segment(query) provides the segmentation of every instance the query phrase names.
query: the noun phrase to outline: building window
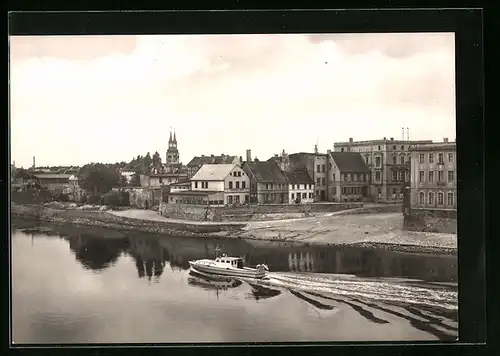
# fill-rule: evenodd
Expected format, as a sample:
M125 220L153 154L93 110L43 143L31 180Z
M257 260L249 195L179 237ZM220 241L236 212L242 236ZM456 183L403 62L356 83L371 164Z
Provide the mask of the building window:
M336 180L336 174L333 174L332 179L333 182L337 181Z
M302 198L305 199L307 198L307 193L302 193Z
M195 188L198 188L198 182L197 181L193 182L195 183Z
M317 165L317 173L320 173L320 165Z
M402 156L400 158L400 164L403 164L401 165L405 164L405 158L406 157Z
M375 157L375 163L376 167L380 167L381 165L381 157L379 156L377 157Z
M434 194L433 192L429 192L428 197L428 203L429 205L433 205L434 203Z
M242 188L243 189L247 188L246 187L246 182L244 181L241 182Z
M393 158L393 164L397 164L397 157L395 156L391 157Z
M401 146L401 150L403 151L404 150L404 146Z
M341 148L341 152L344 152L344 148Z
M233 189L233 182L229 182L229 189Z
M424 192L420 192L419 195L419 203L420 205L424 205L425 203L425 196Z
M326 165L322 165L322 172L324 173L326 170Z
M434 171L429 171L428 174L428 181L429 183L433 183L434 179Z
M424 182L425 178L424 175L424 171L420 171L419 174L419 180L420 182Z
M448 192L447 197L447 205L450 206L454 206L454 196L452 192Z
M448 153L448 162L453 162L453 153Z
M365 161L368 166L369 163L369 157L367 154L365 157Z
M233 196L228 196L227 198L227 202L228 204L232 204L233 202Z
M439 192L438 195L438 205L444 205L444 194L441 192Z
M295 195L293 192L291 195L291 199L294 200L295 199Z
M316 181L317 185L320 185L321 183L320 177L319 179L318 177Z
M375 172L375 180L378 182L380 182L381 178L381 173L382 172L379 171Z
M448 180L449 182L453 182L454 180L454 171L448 171Z
M379 152L381 150L381 146L379 144L378 148Z
M323 186L326 185L326 178L322 178L322 184Z
M442 171L438 171L438 182L444 182L444 172Z
M398 180L397 173L399 172L396 171L391 172L393 173L393 181L397 181Z
M348 174L346 173L344 173L343 181L344 179L344 181L348 181Z
M240 182L238 181L236 181L236 189L239 189L240 187Z
M439 164L443 164L444 162L444 155L443 153L439 153L438 156L438 162Z
M429 163L434 163L434 158L433 153L429 153L429 160L428 158Z
M396 150L397 148L395 144L393 147L393 150Z
M424 154L419 154L419 163L424 163Z
M240 197L241 196L237 195L235 197L235 203L240 203Z

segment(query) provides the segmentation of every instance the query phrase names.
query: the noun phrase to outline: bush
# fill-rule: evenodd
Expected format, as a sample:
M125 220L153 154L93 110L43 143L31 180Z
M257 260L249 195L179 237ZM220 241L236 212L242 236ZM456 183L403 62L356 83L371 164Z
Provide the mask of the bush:
M70 195L61 193L57 193L55 194L54 195L54 200L62 202L68 202L69 200L69 196Z
M96 205L101 203L101 196L95 195L91 195L93 196L88 196L86 202L87 204Z
M117 206L129 206L130 202L129 200L131 195L127 192L123 191L113 191L106 194L102 197L102 202L104 205Z
M80 203L84 203L83 204L87 202L87 197L86 195L82 195L80 198Z

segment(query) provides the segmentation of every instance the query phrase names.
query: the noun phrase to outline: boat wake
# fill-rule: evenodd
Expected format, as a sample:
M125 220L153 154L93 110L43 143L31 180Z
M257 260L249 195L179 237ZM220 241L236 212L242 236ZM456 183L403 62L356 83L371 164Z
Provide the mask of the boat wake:
M352 276L316 274L312 273L268 273L265 279L251 282L261 285L302 292L307 292L322 296L330 297L334 296L339 298L371 300L393 303L401 303L433 307L445 309L452 311L457 311L457 290L455 289L423 284L406 283L400 279L395 281L387 280L363 279Z

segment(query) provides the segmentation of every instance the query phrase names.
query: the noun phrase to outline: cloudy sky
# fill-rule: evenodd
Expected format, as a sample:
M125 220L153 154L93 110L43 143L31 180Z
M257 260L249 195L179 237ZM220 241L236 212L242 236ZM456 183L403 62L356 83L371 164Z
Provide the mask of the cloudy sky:
M251 35L197 36L134 36L10 37L11 128L11 159L18 166L29 167L35 154L37 165L80 165L93 161L107 162L128 161L139 154L158 151L165 158L170 127L176 130L181 159L186 164L195 155L224 153L244 156L247 148L252 149L252 155L264 160L284 149L289 152L312 151L316 142L324 153L337 141L376 139L387 137L401 138L401 127L410 127L410 139L455 139L455 64L454 35L450 33L409 34Z

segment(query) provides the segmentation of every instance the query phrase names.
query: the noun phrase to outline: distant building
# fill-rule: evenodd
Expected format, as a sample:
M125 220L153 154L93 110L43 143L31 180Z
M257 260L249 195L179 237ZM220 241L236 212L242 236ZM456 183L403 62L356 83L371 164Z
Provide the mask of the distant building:
M369 187L370 187L371 175L370 169L362 157L360 153L354 152L329 152L330 158L329 181L331 182L329 190L331 195L329 200L336 202L370 200Z
M250 203L269 204L285 204L289 203L288 190L288 182L281 168L277 162L273 160L265 162L256 161L252 162L244 162L242 166L243 169L250 178Z
M77 175L73 174L68 178L69 185L66 191L66 194L68 194L70 200L79 202L80 200L81 202L82 197L86 195L86 192L80 187L79 182Z
M187 165L187 171L189 179L193 177L203 165L208 164L236 164L241 165L241 160L236 156L222 154L219 156L212 155L208 156L203 155L201 156L195 156Z
M305 204L314 202L315 185L313 180L305 168L304 170L298 170L290 172L284 172L286 178L288 183L288 201L291 203L300 203Z
M290 164L289 169L293 171L299 169L306 169L313 180L315 185L314 201L328 201L328 163L327 154L319 153L316 146L314 153L307 153L303 152L291 154L289 156Z
M141 187L148 188L159 188L163 186L167 186L171 184L184 182L188 182L188 177L187 173L151 173L147 175L140 175Z
M34 173L33 175L36 179L41 188L44 188L52 192L59 192L61 193L70 186L69 179L73 174L46 173Z
M191 187L191 182L189 181L185 181L187 182L174 183L170 184L169 187L169 191L172 192L176 192L189 191Z
M437 143L416 144L411 146L411 165L410 200L412 208L443 209L457 210L457 186L456 163L456 142L450 142L445 138L443 142Z
M34 186L38 186L38 181L36 177L26 170L22 169L17 169L15 172L13 177L11 177L11 189L14 191L23 191L29 188Z
M173 138L172 136L172 132L170 132L170 135L168 144L168 148L166 154L166 165L169 166L175 165L179 164L179 153L177 145L177 141L175 131L173 134Z
M381 201L400 201L402 198L402 189L404 182L409 179L410 165L410 156L409 147L416 144L427 144L433 142L429 140L422 140L416 141L388 139L384 137L383 139L362 141L355 141L351 138L346 142L335 142L333 152L357 152L361 154L371 172L371 179L370 196L372 200Z

